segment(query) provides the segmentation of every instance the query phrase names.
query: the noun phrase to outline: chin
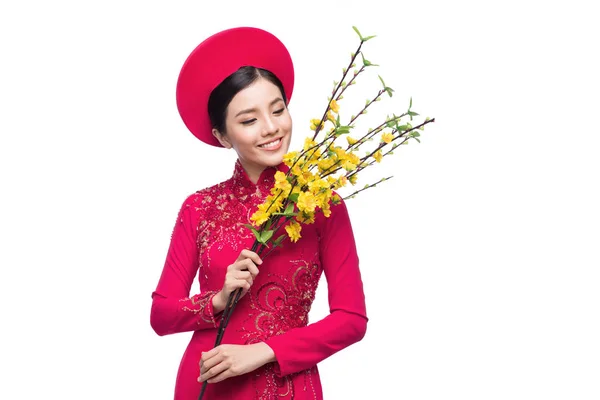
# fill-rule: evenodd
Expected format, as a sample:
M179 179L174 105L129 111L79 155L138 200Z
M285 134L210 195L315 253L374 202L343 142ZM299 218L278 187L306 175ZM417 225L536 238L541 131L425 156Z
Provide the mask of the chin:
M263 157L263 161L265 166L274 167L278 165L282 162L283 162L283 157L286 153L287 152L277 151L279 152L270 155L266 157Z
M265 166L273 167L279 165L283 160L284 155L288 153L289 147L289 140L287 140L282 144L281 148L276 151L269 154L261 154L261 159Z

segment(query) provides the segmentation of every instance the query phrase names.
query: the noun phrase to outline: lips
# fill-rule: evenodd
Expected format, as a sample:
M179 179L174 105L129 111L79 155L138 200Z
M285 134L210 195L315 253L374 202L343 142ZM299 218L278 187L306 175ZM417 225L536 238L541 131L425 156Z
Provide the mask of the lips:
M274 150L278 149L281 145L282 141L281 138L279 138L272 141L258 146L260 148L266 150Z

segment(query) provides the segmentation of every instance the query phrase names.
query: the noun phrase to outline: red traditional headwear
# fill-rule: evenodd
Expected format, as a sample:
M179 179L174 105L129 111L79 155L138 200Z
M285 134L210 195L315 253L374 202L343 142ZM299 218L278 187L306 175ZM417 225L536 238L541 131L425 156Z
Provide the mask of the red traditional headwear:
M220 143L214 138L208 112L208 100L211 93L223 80L243 66L252 66L270 71L282 82L287 99L291 99L294 82L294 70L292 60L288 51L281 41L272 34L261 29L249 27L238 27L219 32L211 36L198 45L188 57L183 65L177 82L176 95L177 106L180 114L186 126L197 138L210 145L221 147Z

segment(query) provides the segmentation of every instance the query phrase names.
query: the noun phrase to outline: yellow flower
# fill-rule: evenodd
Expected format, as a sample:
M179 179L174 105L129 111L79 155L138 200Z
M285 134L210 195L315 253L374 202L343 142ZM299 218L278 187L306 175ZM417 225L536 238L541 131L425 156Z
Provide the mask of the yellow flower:
M301 212L297 214L296 219L299 222L305 224L311 224L315 222L314 213L309 213Z
M330 204L329 199L323 204L322 211L323 215L327 218L331 215Z
M373 157L378 163L381 162L382 158L382 154L381 150L378 150L377 152L373 154Z
M357 182L357 177L359 177L355 174L351 175L350 175L348 179L352 185L355 185Z
M330 110L327 114L327 120L328 120L335 124L336 122L336 118Z
M304 147L304 151L307 151L317 145L317 143L309 137L307 137L305 138Z
M283 162L289 167L291 167L297 159L298 153L297 151L293 151L288 153L283 157Z
M308 170L303 170L301 174L297 176L297 181L300 187L307 185L310 182L315 179L315 176Z
M319 160L318 165L319 170L321 173L327 170L333 166L334 162L335 161L330 158L326 158Z
M347 159L351 162L356 165L360 164L360 158L353 152L349 152L351 153L347 153Z
M308 156L307 162L308 166L317 165L321 157L321 153L320 149L316 148L311 150L307 153L307 158Z
M347 159L342 162L342 167L347 171L351 171L355 169L356 169L356 164L352 163L349 159Z
M299 223L295 221L291 221L288 225L285 226L285 229L292 242L297 242L301 237L300 233L302 228L300 224Z
M271 212L269 213L279 212L283 206L284 197L288 193L282 193L281 189L276 188L272 188L271 195L267 197L264 204L263 204L265 212ZM259 210L261 207L259 205Z
M353 145L358 142L357 141L357 140L349 136L346 136L347 141L349 145Z
M326 180L319 178L317 178L308 183L309 190L314 194L318 193L321 189L325 189L329 188L329 184Z
M310 129L312 130L316 130L320 123L321 123L321 119L311 119L310 122ZM321 124L320 127L320 129L323 129L323 124Z
M285 173L281 171L277 171L275 175L275 183L274 187L281 190L285 192L289 191L291 189L291 185L288 181L287 178L286 173Z
M267 221L269 217L269 213L266 212L262 210L258 210L251 216L251 220L255 226L259 226L266 222Z
M333 148L333 151L336 155L339 160L342 161L346 159L347 159L347 154L345 150L338 146L337 146Z
M382 134L381 139L384 142L388 144L393 140L393 134L388 132Z
M332 100L331 99L330 108L335 114L339 113L339 106L336 101L337 100Z
M314 211L316 207L316 201L313 194L311 192L307 191L308 192L301 192L299 195L297 203L298 208L300 211L309 212L314 212Z
M291 173L295 176L297 177L302 175L302 170L299 164L297 162L291 169Z

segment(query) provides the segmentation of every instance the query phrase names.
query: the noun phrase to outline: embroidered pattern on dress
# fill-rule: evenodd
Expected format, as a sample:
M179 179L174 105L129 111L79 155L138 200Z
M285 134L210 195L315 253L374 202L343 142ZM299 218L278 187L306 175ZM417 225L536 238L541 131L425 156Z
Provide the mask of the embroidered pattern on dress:
M208 278L202 268L210 268L210 252L214 245L219 250L223 250L224 246L228 246L234 251L242 251L240 245L254 236L244 225L250 223L250 218L254 210L266 197L272 184L272 179L266 177L255 185L249 181L239 161L235 165L234 174L229 180L197 192L200 199L199 203L196 207L196 211L200 211L202 215L197 225L197 244L199 252L199 265L201 281Z
M251 313L242 325L240 331L246 344L262 342L270 337L282 334L294 328L307 326L308 322L308 315L315 297L316 291L322 270L319 264L315 261L319 255L315 255L313 262L302 259L290 261L290 266L287 273L268 273L269 280L258 288L252 287L249 292ZM255 384L257 400L271 400L279 397L294 398L294 377L304 374L304 391L308 382L316 399L311 373L312 369L291 374L281 377L277 376L273 370L271 363L262 372L253 377ZM259 391L256 384L262 374L267 384L263 390Z
M213 314L208 311L213 309L211 307L207 307L208 303L217 292L215 291L208 291L194 296L190 298L186 298L180 299L180 302L187 302L189 301L192 307L185 305L181 308L182 311L191 312L198 315L199 314L201 319L205 322L213 324L216 329L217 325L217 322ZM202 321L197 321L197 324L200 325Z

